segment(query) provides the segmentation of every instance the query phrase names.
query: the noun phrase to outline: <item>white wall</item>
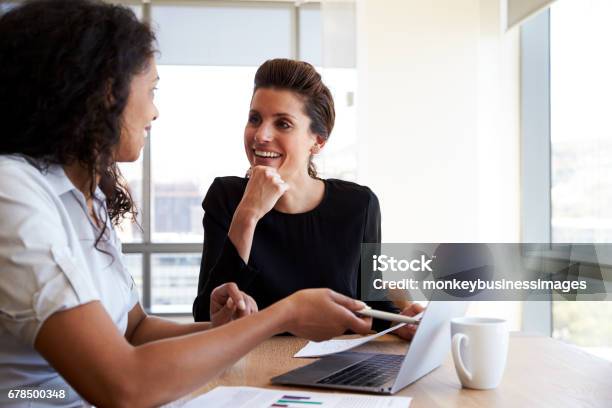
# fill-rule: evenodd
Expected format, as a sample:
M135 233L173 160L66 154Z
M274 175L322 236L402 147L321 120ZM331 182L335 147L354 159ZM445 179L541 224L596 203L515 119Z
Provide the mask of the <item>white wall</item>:
M495 0L357 0L357 62L359 74L358 107L358 134L361 146L359 181L373 188L381 202L384 242L406 242L517 241L519 236L519 118L518 35L517 31L501 34L499 2Z

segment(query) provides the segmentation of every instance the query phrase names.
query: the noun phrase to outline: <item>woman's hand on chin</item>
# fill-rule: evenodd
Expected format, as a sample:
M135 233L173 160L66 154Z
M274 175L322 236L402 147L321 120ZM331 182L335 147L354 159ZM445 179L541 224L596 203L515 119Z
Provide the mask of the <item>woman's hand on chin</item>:
M257 312L258 308L256 303L252 297L241 291L235 283L231 282L217 287L211 293L210 315L212 327L218 327L231 321Z
M248 182L241 201L236 212L240 212L248 215L258 220L260 219L272 209L283 194L289 189L289 185L283 180L278 172L275 168L264 166L255 166L250 169Z
M254 234L256 226L260 219L274 207L279 199L289 188L288 184L284 182L276 169L271 167L263 166L255 166L250 169L250 176L245 191L239 204L234 213L228 233L230 239L245 264L248 264Z

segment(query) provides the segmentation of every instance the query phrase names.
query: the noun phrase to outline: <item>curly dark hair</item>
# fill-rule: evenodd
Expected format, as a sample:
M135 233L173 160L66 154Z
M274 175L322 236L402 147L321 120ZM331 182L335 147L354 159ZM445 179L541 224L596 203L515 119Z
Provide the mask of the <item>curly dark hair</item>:
M89 190L93 198L97 183L106 196L107 213L102 215L116 224L129 215L135 220L137 212L126 183L113 157L123 128L122 115L126 105L133 77L148 68L150 59L155 53L155 35L148 25L141 23L129 8L96 0L33 0L15 8L0 17L0 122L3 126L0 141L0 154L19 154L38 164L39 168L46 169L50 164L69 165L77 163L86 169L91 176ZM96 243L104 236L105 226Z
M310 63L302 61L279 58L265 61L257 70L254 82L254 93L261 88L272 88L289 90L303 97L305 113L311 119L310 131L325 140L329 140L335 121L335 111L333 98L329 89L322 81L321 76ZM308 166L308 174L313 178L317 178L317 171L311 155Z

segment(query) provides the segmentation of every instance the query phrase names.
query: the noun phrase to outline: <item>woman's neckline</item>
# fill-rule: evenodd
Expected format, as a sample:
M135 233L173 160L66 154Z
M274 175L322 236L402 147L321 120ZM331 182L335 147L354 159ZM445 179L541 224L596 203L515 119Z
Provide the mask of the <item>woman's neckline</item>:
M313 208L307 211L298 213L288 213L279 211L273 208L269 213L277 214L281 216L292 217L296 217L310 215L319 212L320 210L326 202L329 194L329 184L326 179L318 178L316 179L323 182L324 189L322 198L320 202Z

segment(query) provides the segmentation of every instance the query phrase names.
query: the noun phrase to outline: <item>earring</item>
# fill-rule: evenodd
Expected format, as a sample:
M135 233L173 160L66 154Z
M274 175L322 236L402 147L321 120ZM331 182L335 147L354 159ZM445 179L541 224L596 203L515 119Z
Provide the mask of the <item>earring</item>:
M319 153L320 149L319 145L314 145L311 149L311 154L317 154Z

